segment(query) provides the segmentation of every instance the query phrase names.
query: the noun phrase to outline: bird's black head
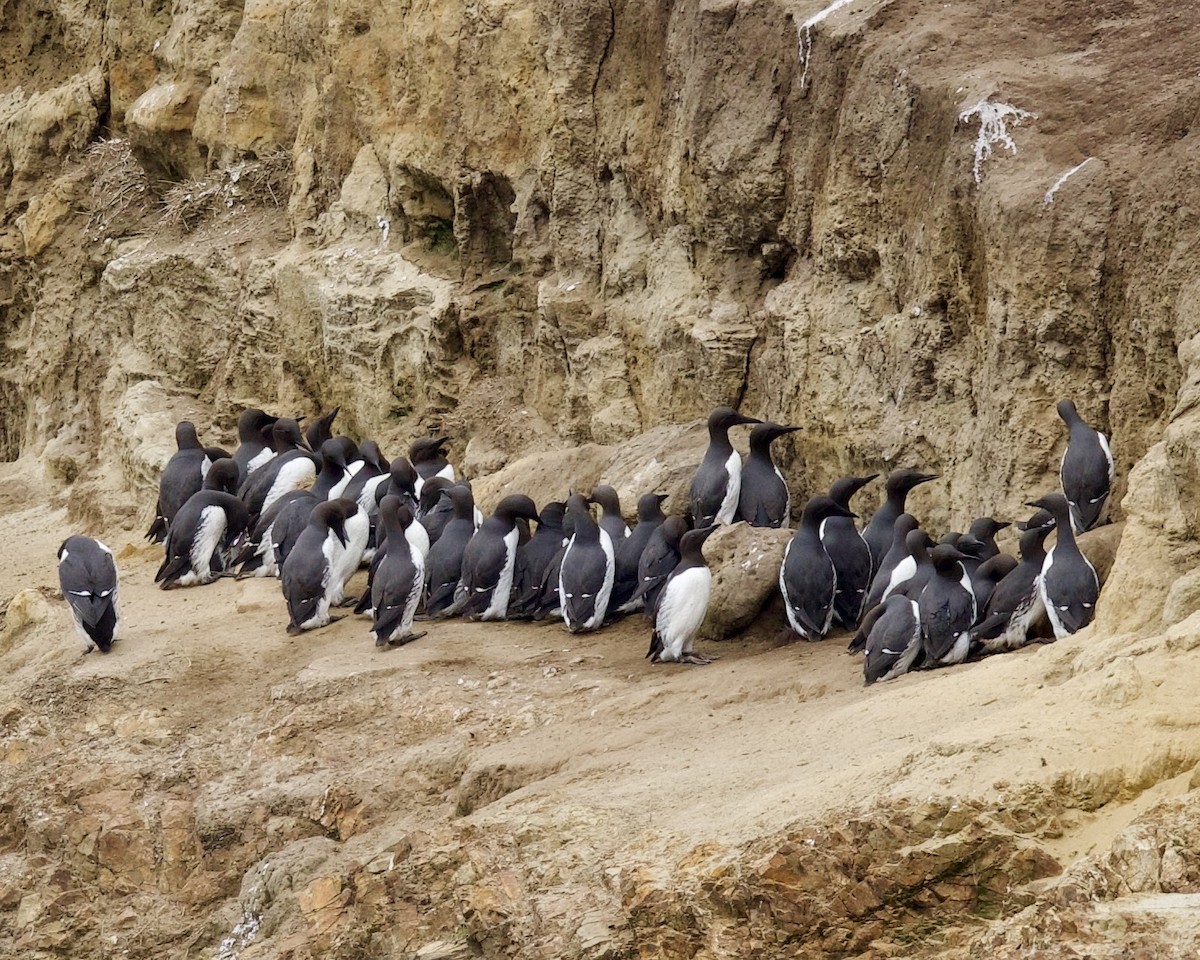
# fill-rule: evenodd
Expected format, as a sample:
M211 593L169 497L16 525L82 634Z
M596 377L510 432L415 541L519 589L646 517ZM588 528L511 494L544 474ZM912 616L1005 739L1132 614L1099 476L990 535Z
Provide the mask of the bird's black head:
M273 444L277 452L284 452L288 450L299 448L305 448L304 438L302 437L299 425L296 420L288 418L280 418L272 425L272 432Z
M857 491L878 477L878 473L864 477L841 477L832 484L828 496L844 507L849 508L849 501Z
M553 530L557 530L562 528L566 504L559 501L551 501L544 506L539 517L539 526Z
M1036 500L1025 502L1026 506L1040 508L1049 513L1060 526L1069 526L1069 503L1061 493L1051 492Z
M973 521L969 529L970 534L981 541L990 539L1000 531L1010 526L1012 521L998 521L987 516Z
M239 439L243 442L257 440L261 436L263 429L271 427L278 418L260 409L254 408L248 408L241 413L238 420L238 431Z
M935 568L940 575L961 575L961 561L967 559L966 555L953 546L946 544L938 544L931 552L930 556Z
M317 418L304 432L310 449L314 451L318 451L325 441L332 438L332 425L340 410L340 407L335 407L329 412Z
M679 550L682 556L693 555L703 560L703 544L718 528L715 524L707 527L688 531L682 535L679 544Z
M734 426L744 424L757 424L762 422L755 418L744 416L731 407L723 406L715 409L708 418L708 428L710 435L724 433Z
M422 486L419 501L420 508L423 513L427 513L435 507L443 494L456 484L443 477L431 477ZM393 472L395 469L395 464L393 464Z
M512 494L505 497L500 501L495 510L495 516L508 521L514 521L519 518L534 521L539 519L537 507L531 498L523 494Z
M240 471L236 462L230 458L223 458L214 462L210 467L205 478L204 485L207 489L233 494L236 492L240 476Z
M382 474L390 472L390 464L384 456L377 442L373 440L366 440L358 447L363 460Z
M683 518L678 516L669 516L660 528L661 534L666 544L677 550L683 536L690 531L687 521Z
M195 426L191 421L183 420L178 423L175 429L175 439L179 450L194 449L200 449L201 445L199 440L197 431Z
M806 503L802 517L802 523L819 524L824 520L831 517L855 518L857 515L828 496L824 495L816 495Z
M1069 426L1077 422L1081 419L1077 411L1076 404L1070 399L1063 399L1056 405L1056 410L1061 419Z
M440 437L425 437L414 440L410 446L409 457L414 465L433 461L446 456L447 452L443 446L449 442L449 437L444 436Z
M288 598L288 607L291 618L287 631L292 636L300 633L302 624L309 621L316 615L321 598L321 594L309 597L297 598Z
M936 546L932 538L924 531L918 528L908 531L905 537L905 544L909 553L914 556L919 556L924 552Z
M928 474L909 468L901 468L891 472L887 480L887 489L889 494L898 493L906 493L919 485L938 478L936 474Z
M347 463L343 445L336 439L332 439L324 441L320 448L320 455L323 463L344 469Z
M400 497L393 494L387 494L380 502L380 515L384 522L385 526L394 526L401 530L406 529L413 521L413 513L409 506L403 503Z
M662 504L670 495L664 494L647 493L642 495L638 501L637 514L640 522L664 519Z
M605 484L594 487L587 502L600 506L605 513L620 515L621 511L618 492L612 486Z
M968 558L976 560L983 560L987 551L987 545L971 533L961 535L954 546L957 549Z
M389 471L390 477L390 485L401 492L411 497L415 497L417 474L411 463L405 457L400 457L391 462ZM426 482L422 489L423 494L432 480ZM436 503L436 496L432 502Z
M768 450L772 442L782 436L801 429L799 426L788 426L770 422L758 422L751 431L749 440L751 451L763 452Z
M471 489L465 484L460 483L449 487L446 492L454 508L454 516L459 519L474 519L474 501ZM422 494L425 492L423 487Z
M1044 542L1054 528L1054 522L1052 520L1046 524L1030 527L1024 530L1020 537L1019 548L1022 557L1034 557L1044 554Z
M1044 528L1049 529L1053 528L1055 521L1053 515L1048 511L1041 507L1026 520L1017 523L1017 528L1024 531L1040 528Z

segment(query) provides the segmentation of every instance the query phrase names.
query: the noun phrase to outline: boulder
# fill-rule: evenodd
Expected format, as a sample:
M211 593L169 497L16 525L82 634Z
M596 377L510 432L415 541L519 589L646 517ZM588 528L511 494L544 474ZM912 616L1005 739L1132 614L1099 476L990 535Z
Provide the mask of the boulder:
M778 584L784 549L791 538L793 530L757 527L741 522L718 529L705 543L704 552L713 573L713 588L709 608L699 635L704 639L723 640L736 634L751 624L778 592Z

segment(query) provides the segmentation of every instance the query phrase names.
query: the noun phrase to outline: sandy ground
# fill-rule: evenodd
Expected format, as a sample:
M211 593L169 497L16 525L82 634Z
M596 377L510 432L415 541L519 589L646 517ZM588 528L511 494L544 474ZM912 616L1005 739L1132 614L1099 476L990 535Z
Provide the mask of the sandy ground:
M46 622L0 636L0 703L25 703L21 724L7 726L2 746L18 789L61 790L65 803L117 784L189 786L203 818L240 823L238 809L254 801L289 810L344 789L362 802L370 829L362 844L381 846L398 831L435 830L457 820L509 832L530 825L562 836L562 852L612 862L666 862L701 844L737 844L799 825L835 822L848 811L868 811L890 798L983 797L1002 806L1039 797L1060 811L1061 834L1045 841L1060 864L1101 848L1147 806L1185 791L1200 748L1195 665L1185 660L1191 621L1155 641L1085 636L865 689L859 661L845 654L845 637L776 648L769 618L737 641L707 647L721 658L709 667L650 666L644 658L649 632L636 617L593 635L571 636L559 625L432 623L427 637L397 650L376 651L365 619L351 615L327 628L290 639L277 581L252 580L163 592L152 583L160 553L129 530L106 535L119 560L125 633L110 655L84 655L56 590L54 551L68 531L62 507L12 507L19 468L8 468L0 489L9 491L8 545L0 565L0 602L29 589L48 599Z

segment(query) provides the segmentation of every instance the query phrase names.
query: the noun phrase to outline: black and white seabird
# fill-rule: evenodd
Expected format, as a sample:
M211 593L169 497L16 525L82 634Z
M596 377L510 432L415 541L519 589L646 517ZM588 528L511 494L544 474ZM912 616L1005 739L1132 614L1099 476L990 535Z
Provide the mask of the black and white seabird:
M358 444L349 437L342 435L333 437L333 441L341 446L344 463L342 476L331 488L326 498L335 499L343 497L347 487L364 465L365 461L360 451Z
M680 560L679 546L683 536L689 529L685 519L678 516L670 516L651 535L639 559L637 575L638 584L626 606L626 612L633 612L641 603L644 618L653 622L661 593L667 578Z
M433 438L428 437L415 439L409 448L409 459L417 474L415 492L418 497L425 482L434 477L441 477L453 483L456 479L455 470L448 460L446 445L450 438L444 436Z
M913 666L922 650L922 637L918 603L901 594L892 594L880 608L880 612L874 621L866 641L864 664L864 685L891 680L908 672Z
M513 585L513 600L509 612L509 617L522 617L532 612L531 603L538 592L549 565L565 544L563 525L565 502L553 501L544 506L539 515L537 528L528 542L518 545Z
M369 613L372 608L372 587L377 570L387 554L388 528L378 521L382 502L387 496L397 496L401 506L407 510L407 517L412 517L412 498L406 495L400 496L388 492L388 477L386 473L369 482L366 489L361 493L357 502L360 509L367 511L371 524L367 549L363 552L362 563L369 565L367 587L354 608L354 613ZM425 560L430 550L429 535L422 525L414 520L401 525L407 546L402 549L415 551L421 559L422 577L424 581ZM373 485L373 512L363 506L363 500Z
M391 462L389 470L389 478L387 488L387 493L401 497L402 505L407 505L412 509L415 519L420 519L422 515L419 505L416 484L419 477L415 469L406 457L401 456Z
M729 407L718 407L708 418L709 445L690 487L689 504L695 527L701 528L715 524L729 524L734 523L740 494L742 464L740 456L733 448L728 436L729 429L735 425L761 423L758 419L746 417Z
M695 653L693 647L696 636L705 618L711 596L712 574L702 553L703 542L716 530L715 525L703 529L687 531L680 541L680 561L668 577L657 606L653 631L647 656L651 663L672 662L702 665L711 663L715 659Z
M453 517L446 525L436 542L432 544L426 560L426 589L425 614L430 617L449 616L461 578L463 555L469 542L475 533L473 497L469 488L463 483L448 488L447 494L453 507Z
M1099 593L1099 582L1095 569L1079 549L1072 526L1073 509L1063 494L1051 493L1026 505L1047 509L1055 519L1056 543L1047 553L1038 580L1039 592L1056 639L1062 639L1088 625L1094 617Z
M1070 506L1072 527L1077 534L1095 527L1102 517L1115 474L1114 460L1106 436L1089 425L1080 417L1073 402L1066 398L1057 405L1057 412L1069 429L1068 445L1060 465L1060 479L1063 492Z
M63 595L68 604L76 630L85 643L85 653L98 649L103 653L109 652L114 641L119 639L121 624L118 573L112 551L99 540L82 536L71 536L62 543L57 553L59 580Z
M152 542L161 542L166 539L170 523L189 497L201 489L210 462L193 423L185 420L177 424L175 431L177 450L171 457L160 475L158 500L155 519L146 535L146 539Z
M615 576L615 554L611 537L595 523L588 509L587 502L580 494L572 494L567 501L567 512L574 524L574 532L564 553L559 573L559 601L563 619L571 633L595 630L603 624L607 611Z
M343 480L346 476L346 451L344 445L336 438L325 441L317 451L321 464L320 469L311 488L312 492L319 500L336 499L335 487L344 487Z
M785 550L779 576L779 582L788 622L793 632L807 640L814 641L822 639L831 627L836 586L836 573L832 562L821 543L820 528L827 517L838 516L853 518L854 514L827 496L819 495L811 498L805 506L800 523Z
M415 515L428 534L431 544L435 544L446 526L454 516L454 507L446 492L454 485L453 482L441 477L434 477L423 483Z
M1055 525L1048 513L1043 517L1035 516L1033 525L1025 527L1020 538L1020 563L996 585L987 601L980 623L972 632L972 638L985 653L996 653L1016 649L1027 644L1038 625L1045 621L1045 608L1038 587L1038 582L1046 554L1043 543Z
M869 549L858 531L852 518L841 516L827 518L821 529L822 543L835 568L837 583L834 606L834 617L842 626L853 629L857 626L862 615L870 582L872 561ZM865 477L843 477L834 482L829 491L829 497L849 512L850 500L857 491L876 478L876 474Z
M334 588L334 565L345 547L344 514L340 501L327 501L318 504L313 510L308 524L282 567L280 579L289 615L287 631L290 635L325 626L334 620L329 613L332 603L331 593Z
M751 526L777 528L789 526L790 521L791 499L786 481L772 457L770 448L773 441L800 428L767 422L754 426L749 437L750 451L742 467L736 519L748 522Z
M337 498L328 502L337 506L341 514L342 538L342 549L335 552L329 592L330 602L335 605L353 605L358 598L347 598L345 588L353 574L359 569L366 547L369 531L369 516L355 502L345 498Z
M976 602L971 583L962 563L964 555L953 546L939 543L930 554L936 572L920 595L918 602L925 658L931 666L943 666L961 663L967 656L970 646L970 630L976 619Z
M313 420L305 430L304 435L310 450L316 452L320 450L324 443L333 438L332 425L340 410L339 406L329 412Z
M992 594L1000 582L1020 564L1017 558L1005 553L999 553L981 563L971 575L972 586L976 597L977 612L981 619L986 617L986 610Z
M905 513L900 515L892 525L893 543L886 553L875 564L875 571L866 599L864 610L869 611L883 601L896 566L909 555L907 541L908 534L919 528L919 521L910 514Z
M925 531L916 529L909 532L905 539L907 554L894 568L888 585L880 602L885 602L894 592L916 601L934 573L934 569L929 551L937 545Z
M539 622L548 618L561 616L559 583L562 561L574 532L574 516L566 511L564 506L563 518L561 524L563 541L561 547L555 552L546 566L540 583L524 597L518 599L517 610L521 619L530 619Z
M995 541L996 533L1012 525L1010 521L997 521L990 517L982 517L974 520L969 527L968 534L980 543L983 548L982 554L979 558L982 562L998 555L1001 551Z
M457 613L483 620L502 620L506 618L512 595L519 535L518 519L538 520L538 512L533 500L523 494L510 494L500 501L491 517L486 520L468 543L463 555L461 573L462 598L456 603Z
M618 492L612 486L603 484L595 487L592 491L588 502L601 506L601 516L598 522L600 527L608 532L615 550L622 541L630 536L631 532L622 514Z
M383 454L377 442L373 440L367 440L358 446L362 464L361 468L355 472L340 495L364 505L368 500L374 505L374 485L369 482L381 483L390 482L390 463Z
M927 474L911 469L896 469L888 477L886 483L886 500L875 513L862 531L862 535L871 552L873 576L878 573L883 558L894 542L894 526L898 518L905 512L906 498L910 491L918 485L936 479L937 475Z
M264 430L269 435L269 429L278 418L256 408L250 408L243 411L238 420L238 429L239 445L232 456L239 468L239 483L246 478L249 474L276 454L264 436Z
M286 492L308 484L315 478L317 471L317 459L308 451L303 449L299 426L295 420L281 418L272 427L274 446L277 455L250 475L239 490L239 495L246 504L251 518L255 520Z
M394 548L383 558L373 573L369 590L376 646L382 647L402 645L425 636L424 632L414 634L412 630L413 619L423 591L424 575L424 557L408 541L405 531L413 522L411 509L396 496L387 495L380 504L380 523L388 532L388 540L394 544L405 544L403 549Z
M236 489L240 472L235 460L228 458L216 461L208 471L203 489L192 495L176 515L168 534L164 560L154 579L164 589L211 583L229 567L227 550L247 528L249 518L244 503L231 492Z
M371 563L380 539L382 527L378 522L379 506L382 496L380 489L390 482L390 463L383 455L377 443L371 439L360 444L361 467L349 480L340 495L357 503L368 515L370 523L368 546L363 558L365 563ZM411 514L414 504L408 503Z
M638 499L638 522L629 536L616 543L615 548L616 571L613 592L610 602L610 609L628 612L641 608L643 602L639 601L630 609L623 609L630 601L638 585L638 567L642 554L654 533L666 519L661 506L667 495L648 493Z

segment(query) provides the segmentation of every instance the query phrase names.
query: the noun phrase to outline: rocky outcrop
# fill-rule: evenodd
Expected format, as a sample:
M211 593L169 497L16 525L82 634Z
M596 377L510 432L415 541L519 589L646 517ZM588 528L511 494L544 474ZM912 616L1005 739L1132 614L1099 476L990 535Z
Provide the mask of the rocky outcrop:
M1071 393L1086 416L1111 432L1123 475L1159 439L1185 380L1175 354L1187 338L1187 276L1154 237L1183 228L1148 198L1191 196L1182 144L1189 120L1135 85L1119 111L1136 122L1104 125L1093 75L1053 59L1092 36L1077 20L1031 7L1002 27L966 7L911 17L900 0L841 6L805 26L818 9L700 4L672 10L510 2L409 17L347 1L300 11L192 3L147 21L121 7L51 14L60 57L21 61L9 40L1 191L11 219L36 216L86 144L110 129L124 136L154 183L186 187L212 172L279 153L290 156L291 194L270 198L287 222L255 226L253 243L228 223L253 202L232 199L217 228L180 240L145 219L88 247L84 271L73 269L72 203L59 204L60 250L8 234L4 336L12 357L40 330L45 363L6 374L8 446L34 453L70 424L72 407L103 397L89 414L98 429L121 395L80 381L55 405L43 387L52 372L92 364L103 383L132 382L152 371L49 330L85 326L110 343L146 350L138 326L160 330L152 373L209 401L225 426L234 401L351 405L358 430L399 437L446 416L488 383L512 384L522 402L564 439L615 444L666 421L690 419L725 401L804 427L782 451L785 464L814 491L842 472L903 462L921 463L944 474L935 500L948 516L1011 511L1050 481L1061 434L1052 401ZM1181 35L1189 13L1145 11L1113 21L1095 55L1106 77L1127 77L1146 27ZM1056 92L1010 70L991 51L1043 19L1050 24L1032 57L1058 78ZM1032 113L981 165L984 115L966 107L1010 101ZM1102 130L1086 165L1063 148L1073 129ZM1189 79L1168 74L1158 79L1182 96ZM177 352L202 328L204 350ZM153 252L121 241L154 234Z
M1200 16L1190 5L1032 3L931 5L899 0L636 3L510 0L417 7L338 0L323 4L0 1L0 458L28 470L3 490L3 505L25 505L29 488L58 498L75 524L133 529L145 523L174 420L193 418L206 441L228 442L241 404L304 415L339 404L345 431L375 436L393 457L419 432L447 431L483 506L516 484L543 500L611 482L630 512L638 494L655 489L678 511L706 441L702 417L718 402L802 428L775 446L797 505L837 477L917 464L941 475L912 498L929 528L962 527L973 515L1023 516L1025 500L1052 487L1065 436L1053 404L1067 394L1111 438L1119 472L1108 527L1087 548L1110 571L1087 647L1021 654L1094 713L1147 711L1171 677L1146 667L1145 652L1177 661L1193 649L1198 610L1200 322L1195 274L1197 96L1190 47ZM0 816L2 946L15 954L66 950L112 928L135 954L204 945L229 958L268 939L299 956L496 956L536 941L548 956L785 955L790 948L903 956L910 945L883 936L971 912L1004 919L940 946L946 956L1000 956L1080 930L1081 955L1104 957L1103 932L1120 927L1139 943L1188 932L1160 898L1191 895L1188 844L1168 839L1158 813L1054 886L1056 901L1023 884L1053 866L985 803L975 824L926 828L918 810L881 804L900 834L886 839L858 820L843 833L797 833L616 863L574 887L536 859L552 847L556 824L482 838L465 827L385 836L388 802L437 795L469 817L499 816L559 763L477 760L436 702L437 747L369 783L319 784L308 766L321 737L287 717L260 718L263 742L303 740L265 780L238 780L185 725L167 725L111 673L58 682L42 594L26 590L8 605L0 653L37 714L3 707L4 758L28 793ZM709 541L719 567L706 640L736 634L763 609L784 535L736 528ZM70 730L77 719L112 742L118 775L100 774ZM1077 783L1100 807L1136 792L1125 776ZM100 923L80 889L117 889L124 912ZM533 733L544 723L532 695L496 725ZM807 700L839 687L831 680L796 688L788 664L778 696ZM369 706L344 698L362 724L389 714L389 693ZM161 895L169 919L144 928L138 907ZM249 585L234 604L242 615L269 609ZM340 691L306 663L314 700ZM546 681L564 682L577 664L544 664ZM201 789L207 775L233 778L218 798ZM567 695L598 699L611 676ZM818 651L783 651L809 669ZM863 844L882 866L854 859Z

